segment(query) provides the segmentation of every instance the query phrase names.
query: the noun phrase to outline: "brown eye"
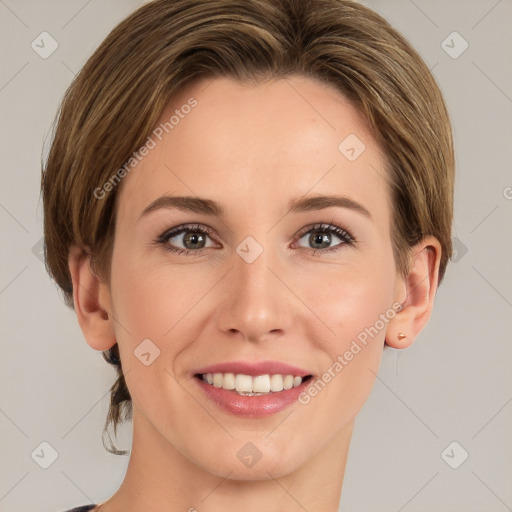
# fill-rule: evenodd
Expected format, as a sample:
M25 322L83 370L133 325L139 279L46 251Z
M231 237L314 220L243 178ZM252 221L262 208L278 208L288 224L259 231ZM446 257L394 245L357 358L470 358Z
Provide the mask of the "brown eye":
M303 241L306 245L298 245L313 250L320 250L326 252L336 249L346 244L351 246L354 242L354 239L348 232L343 229L333 225L322 224L322 225L313 226L307 231L302 233L298 241L299 242Z
M196 225L185 225L168 230L158 237L156 243L161 244L167 251L178 253L199 253L204 249L215 246L210 237L210 229Z
M308 242L313 249L323 249L329 247L331 243L331 233L324 233L317 231L310 233Z
M206 237L201 233L188 231L184 233L182 241L186 249L191 249L204 248L206 241Z

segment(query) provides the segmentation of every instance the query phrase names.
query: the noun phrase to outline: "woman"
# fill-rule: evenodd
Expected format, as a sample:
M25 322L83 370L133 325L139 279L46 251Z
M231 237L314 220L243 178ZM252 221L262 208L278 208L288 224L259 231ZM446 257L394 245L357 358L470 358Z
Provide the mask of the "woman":
M117 369L118 378L111 391L111 406L105 427L133 419L133 443L125 480L108 501L76 509L108 512L160 510L335 511L338 507L354 420L373 386L384 346L408 348L429 319L436 292L451 254L454 160L450 122L441 93L424 62L399 33L373 11L350 0L263 0L239 1L159 0L146 4L117 26L93 54L66 93L42 179L47 266L75 312L87 343Z

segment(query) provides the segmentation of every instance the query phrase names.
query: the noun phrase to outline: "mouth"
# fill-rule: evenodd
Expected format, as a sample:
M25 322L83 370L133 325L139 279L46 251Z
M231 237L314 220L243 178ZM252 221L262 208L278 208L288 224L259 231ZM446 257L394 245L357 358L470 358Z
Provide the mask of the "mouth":
M196 371L193 375L195 381L206 397L213 405L219 407L222 412L239 417L252 418L260 418L275 414L296 403L300 395L312 381L313 375L299 368L278 362L268 362L254 363L237 362L210 366Z
M300 387L304 383L308 381L312 376L308 375L302 376L290 374L266 374L253 376L244 374L226 373L201 373L194 376L210 386L228 391L232 391L240 396L264 396L281 392Z

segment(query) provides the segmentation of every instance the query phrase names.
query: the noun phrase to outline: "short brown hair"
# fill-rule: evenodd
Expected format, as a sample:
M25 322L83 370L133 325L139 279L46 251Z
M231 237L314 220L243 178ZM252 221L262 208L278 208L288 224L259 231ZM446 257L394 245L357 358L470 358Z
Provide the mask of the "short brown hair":
M252 83L299 74L330 84L347 97L359 112L386 156L393 212L391 234L397 271L406 276L410 248L427 235L436 236L442 248L439 276L441 282L452 251L451 228L453 211L454 157L450 120L442 95L430 71L416 51L388 22L367 7L349 0L156 0L141 7L115 27L91 57L69 87L62 102L50 151L42 175L44 214L45 253L48 271L63 291L66 303L73 307L72 283L68 266L68 256L71 245L90 248L92 264L104 278L109 279L118 190L115 186L99 200L94 192L106 182L146 140L162 112L172 98L187 85L200 78L221 76ZM111 389L111 404L104 431L113 422L115 433L124 407L125 419L131 418L131 398L125 383L117 343L103 355L117 370L119 377Z

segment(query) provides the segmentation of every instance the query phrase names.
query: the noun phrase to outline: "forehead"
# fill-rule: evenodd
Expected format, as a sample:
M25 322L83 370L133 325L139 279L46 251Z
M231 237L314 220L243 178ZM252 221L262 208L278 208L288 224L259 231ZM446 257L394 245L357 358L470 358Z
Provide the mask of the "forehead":
M276 205L280 196L284 202L305 194L348 193L356 200L366 203L382 202L381 209L386 207L384 180L384 158L357 111L343 95L328 85L303 77L291 77L253 85L222 78L200 81L181 91L162 113L152 135L153 146L124 180L120 200L121 206L129 202L129 214L139 213L153 200L163 194L208 197L226 205L226 210L236 215L235 209Z

